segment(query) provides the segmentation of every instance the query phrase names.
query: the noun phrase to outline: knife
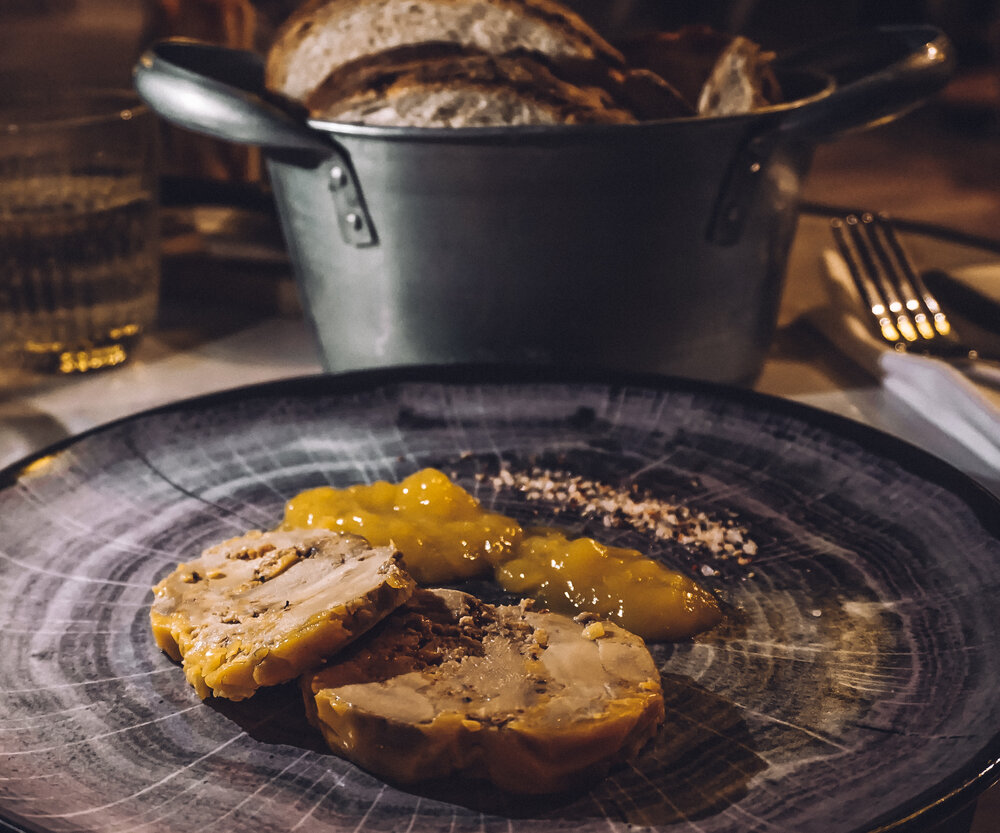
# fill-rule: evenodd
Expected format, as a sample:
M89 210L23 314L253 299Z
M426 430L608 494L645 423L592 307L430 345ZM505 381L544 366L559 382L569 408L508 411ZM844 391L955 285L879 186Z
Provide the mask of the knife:
M1000 300L984 292L979 291L967 282L942 269L929 269L923 272L923 278L928 287L950 311L954 310L970 323L987 330L1000 337ZM998 287L1000 287L1000 265L997 265L997 275Z

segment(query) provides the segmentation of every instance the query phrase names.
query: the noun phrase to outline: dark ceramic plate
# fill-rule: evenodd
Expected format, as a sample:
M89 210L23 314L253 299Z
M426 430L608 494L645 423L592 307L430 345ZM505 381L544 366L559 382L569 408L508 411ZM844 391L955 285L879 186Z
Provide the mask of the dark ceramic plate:
M154 411L84 435L23 466L7 470L0 496L0 816L30 831L337 831L652 830L824 833L871 830L933 819L988 784L1000 753L1000 551L998 503L956 471L891 438L802 407L738 391L665 380L576 378L417 370L306 380L254 388ZM149 587L170 568L224 537L277 523L285 500L304 487L399 478L429 464L451 472L486 503L524 518L538 517L644 548L682 569L696 571L730 608L726 625L685 644L653 647L665 680L668 724L635 764L576 794L512 800L482 788L436 784L400 791L326 752L305 723L294 691L270 690L243 704L201 703L177 667L155 648L148 625ZM536 499L493 478L503 468L515 479L547 465L621 491L634 484L653 502L684 505L714 524L745 526L759 549L749 560L652 536L628 511L611 526L556 499Z

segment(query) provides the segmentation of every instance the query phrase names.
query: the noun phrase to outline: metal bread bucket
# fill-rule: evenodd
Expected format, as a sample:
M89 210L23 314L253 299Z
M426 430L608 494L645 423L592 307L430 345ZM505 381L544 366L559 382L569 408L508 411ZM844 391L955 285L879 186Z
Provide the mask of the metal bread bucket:
M953 67L952 46L940 32L924 25L873 30L785 58L777 67L790 102L741 116L675 119L637 124L448 129L358 126L313 120L265 92L260 56L189 41L169 40L154 44L135 69L139 94L168 121L211 136L262 147L296 278L328 370L339 371L389 365L482 362L549 363L659 372L743 384L757 375L772 338L801 187L817 143L903 113L943 86Z

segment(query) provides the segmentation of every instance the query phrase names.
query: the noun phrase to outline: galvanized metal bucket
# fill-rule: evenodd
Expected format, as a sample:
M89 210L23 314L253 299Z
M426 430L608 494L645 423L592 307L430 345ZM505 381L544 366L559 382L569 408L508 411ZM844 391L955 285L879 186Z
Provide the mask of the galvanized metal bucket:
M261 61L257 55L186 41L160 41L143 56L134 73L138 93L166 119L200 133L263 147L290 258L328 370L340 371L388 365L511 362L601 366L746 384L758 373L773 335L801 187L817 143L902 113L943 86L953 67L952 47L933 27L883 28L788 60L779 69L791 102L739 117L675 119L641 124L449 129L357 126L311 120L264 92Z

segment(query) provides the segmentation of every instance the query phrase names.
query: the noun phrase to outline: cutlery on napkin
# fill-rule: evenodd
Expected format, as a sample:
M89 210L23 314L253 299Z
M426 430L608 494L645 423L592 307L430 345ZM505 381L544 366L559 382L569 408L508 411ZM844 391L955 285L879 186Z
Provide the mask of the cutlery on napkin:
M1000 369L985 364L964 372L944 360L916 353L895 350L871 331L867 324L868 311L856 288L846 263L838 252L828 249L823 252L823 266L829 292L828 303L810 312L811 321L837 349L876 378L885 390L993 467L1000 471Z

